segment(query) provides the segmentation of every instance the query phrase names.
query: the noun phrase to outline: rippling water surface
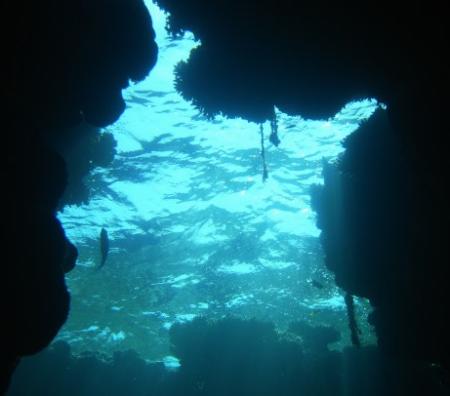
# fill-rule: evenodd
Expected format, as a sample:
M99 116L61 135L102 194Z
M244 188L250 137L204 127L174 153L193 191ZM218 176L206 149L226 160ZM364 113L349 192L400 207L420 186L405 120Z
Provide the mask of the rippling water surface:
M281 331L293 320L308 320L312 325L331 324L343 332L342 344L349 343L343 298L324 266L314 214L311 210L309 192L311 184L321 182L322 158L333 159L342 151L340 142L374 111L376 103L369 100L351 103L330 120L307 120L278 112L280 146L274 148L266 138L266 155L269 177L263 184L259 126L239 119L205 119L173 89L173 66L186 57L194 46L199 45L189 33L178 39L169 38L164 29L166 16L148 1L154 21L160 52L158 64L146 80L129 88L125 94L127 109L118 122L107 129L118 140L118 153L110 169L96 169L87 181L93 193L88 205L66 208L60 216L68 235L80 250L79 266L66 277L73 298L70 317L58 338L69 341L75 352L94 351L109 354L116 350L134 348L148 359L160 359L169 354L168 330L174 322L188 321L199 315L215 318L230 315L274 321ZM99 260L98 236L102 226L109 231L111 251L106 266L99 271L94 268ZM357 305L361 321L367 316L368 304L360 300ZM264 127L267 139L270 132L268 122ZM313 280L319 282L324 288L315 288Z

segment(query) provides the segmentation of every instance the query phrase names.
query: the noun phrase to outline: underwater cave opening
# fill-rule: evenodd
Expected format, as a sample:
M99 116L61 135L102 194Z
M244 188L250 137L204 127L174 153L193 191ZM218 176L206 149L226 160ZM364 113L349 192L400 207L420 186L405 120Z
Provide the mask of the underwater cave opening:
M279 331L287 331L291 322L301 319L313 326L333 326L346 335L334 347L339 348L349 344L344 298L324 265L319 236L310 202L310 185L322 182L322 160L334 160L342 150L340 142L370 116L378 105L372 98L350 103L334 117L327 120L309 120L285 114L275 108L277 145L269 143L273 138L273 120L258 137L256 124L247 121L219 116L212 120L204 117L174 90L174 66L198 44L189 32L175 39L165 32L166 15L152 3L148 3L153 17L160 52L158 65L144 81L127 89L125 95L127 109L119 121L105 129L117 142L117 153L110 167L94 169L85 181L92 194L89 203L79 206L66 206L59 216L69 237L79 249L78 266L66 277L72 296L72 306L69 319L56 339L68 341L74 352L94 351L110 355L117 350L135 349L148 360L160 360L170 355L169 330L173 324L187 322L196 317L219 319L228 315L274 322ZM108 230L110 250L106 264L101 270L95 270L99 260L99 232L102 227ZM269 177L261 181L260 137L266 141L265 154ZM362 300L356 302L363 324L370 309L368 302ZM367 324L368 343L373 343L373 337Z

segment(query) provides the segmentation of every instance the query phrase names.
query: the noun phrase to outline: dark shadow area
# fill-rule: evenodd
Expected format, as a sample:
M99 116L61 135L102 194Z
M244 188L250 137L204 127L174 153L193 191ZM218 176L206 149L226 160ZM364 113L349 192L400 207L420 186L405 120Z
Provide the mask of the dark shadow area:
M206 335L194 341L195 353L183 354L184 344L174 327L173 334L183 367L161 391L176 394L242 394L251 388L237 371L239 360L248 364L247 378L262 378L261 393L278 387L288 394L297 386L307 394L390 394L432 394L439 386L413 362L422 360L447 370L450 366L448 271L448 146L443 143L448 134L447 97L449 91L448 32L447 14L443 2L415 0L406 6L385 0L369 3L360 1L228 0L160 0L156 2L171 12L169 29L175 34L190 29L202 42L187 61L177 66L176 88L208 118L218 114L259 122L272 119L275 105L284 112L315 118L330 118L350 100L372 96L387 104L387 111L380 111L344 143L347 150L337 165L324 165L325 187L315 189L314 198L328 268L336 274L336 282L350 295L369 297L375 309L371 319L377 331L380 351L411 360L407 363L397 364L370 348L328 353L315 364L288 341L279 339L272 327L252 322L224 322L218 328L196 320L179 335L194 329ZM142 80L156 63L157 49L150 16L142 0L2 1L2 80L2 208L3 262L1 278L0 393L7 389L10 376L21 357L37 353L49 345L68 316L70 299L63 275L75 265L77 249L66 237L55 212L65 204L85 202L89 195L78 182L96 165L109 164L115 152L112 137L85 130L74 133L72 128L84 122L98 128L114 123L126 108L121 92L132 81ZM105 366L96 360L75 361L66 349L58 348L35 359L44 359L38 367L50 387L49 373L57 372L57 359L101 371ZM145 372L153 370L134 355L124 354L112 368L131 360ZM374 360L373 382L364 382L367 357ZM79 186L62 198L70 177ZM212 367L229 381L219 386ZM342 371L349 382L337 379ZM84 367L74 377L88 374ZM67 396L76 390L64 387ZM243 350L239 336L249 348ZM210 358L216 367L206 365ZM228 331L237 333L231 340Z
M59 201L58 209L63 210L65 205L79 205L88 203L91 193L85 184L85 179L89 176L91 171L98 167L108 167L112 162L116 153L116 142L112 134L107 132L100 133L100 128L92 126L86 123L82 123L79 125L64 129L51 130L47 131L44 137L46 144L62 156L66 164L68 176L67 186L62 196Z
M374 308L370 320L375 327L380 348L386 352L407 358L424 360L439 364L448 369L450 346L447 319L450 313L446 292L448 281L448 268L442 248L448 235L445 184L434 178L442 172L438 167L433 175L428 172L428 163L422 167L411 158L410 147L402 145L400 139L393 132L385 110L379 109L370 119L344 141L346 151L335 165L324 164L324 186L316 186L313 190L313 206L318 214L318 227L322 230L321 239L325 251L327 267L336 274L336 284L352 294L369 298Z
M142 0L110 0L28 1L1 3L0 11L6 22L1 24L2 48L2 105L1 109L3 148L1 174L4 185L0 203L4 213L2 224L3 245L2 254L6 261L1 276L0 393L6 389L10 374L21 357L36 353L46 347L53 339L67 318L70 298L65 284L64 273L73 268L77 257L77 249L66 237L62 227L56 216L56 211L66 203L81 203L89 197L81 181L92 167L110 163L114 154L114 142L111 135L98 135L98 128L116 121L125 108L121 92L132 81L142 80L156 63L157 50L150 16ZM74 128L83 121L94 126ZM69 180L72 188L66 190Z
M446 22L438 13L444 9L437 1L426 2L416 1L408 7L383 0L373 3L353 1L336 2L330 0L308 1L282 0L275 3L270 0L255 1L249 0L224 1L190 0L181 2L174 0L156 0L159 5L170 12L169 29L175 35L187 30L192 31L202 44L192 52L191 57L177 66L177 89L206 115L211 116L220 113L233 117L238 116L257 122L272 119L274 105L286 113L314 119L331 117L351 100L369 96L377 98L392 107L398 103L405 110L414 102L430 109L440 103L429 103L431 97L436 98L446 91L439 86L430 87L436 82L442 83L448 73L442 52L446 45ZM428 70L434 70L436 74L431 75Z
M443 7L438 1L416 1L407 6L386 1L372 3L352 1L339 2L324 0L313 2L283 0L275 4L271 1L189 1L157 0L158 4L170 12L169 29L175 35L189 29L203 43L193 51L190 58L177 66L176 88L208 118L220 113L233 117L238 116L257 122L272 120L274 106L285 112L315 119L332 117L346 103L356 98L373 97L388 106L345 142L347 151L336 168L325 165L325 186L321 193L314 193L328 268L336 274L336 283L349 294L347 308L351 310L351 294L368 297L376 309L371 319L376 328L381 350L411 359L423 359L449 368L450 347L446 322L450 306L446 288L449 278L448 255L445 249L450 215L447 209L447 146L441 143L449 128L445 119L450 66L446 57L448 25L442 17ZM354 328L354 343L358 342Z
M446 395L449 389L438 369L423 363L415 363L386 358L375 347L347 348L343 352L329 351L325 345L337 337L336 331L330 328L310 328L303 324L293 325L294 333L278 334L272 324L250 320L228 318L215 322L197 319L188 324L174 325L170 331L173 355L180 359L181 367L175 371L167 371L162 363L147 363L132 351L114 353L112 358L106 361L95 355L77 357L71 356L69 345L59 342L35 357L24 359L17 370L8 396L32 395L36 396L47 395L85 396L92 395L129 396L224 395L274 395L374 396L385 395Z

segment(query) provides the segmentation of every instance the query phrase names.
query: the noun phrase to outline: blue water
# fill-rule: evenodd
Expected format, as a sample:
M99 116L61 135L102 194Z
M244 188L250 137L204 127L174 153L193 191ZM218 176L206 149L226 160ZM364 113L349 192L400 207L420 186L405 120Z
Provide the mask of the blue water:
M79 266L66 277L72 296L72 307L69 319L57 338L69 341L75 353L91 350L108 355L114 351L134 348L146 359L171 361L167 331L173 323L188 321L199 315L214 319L228 315L274 321L281 332L292 321L303 319L314 325L332 325L342 332L343 338L337 348L350 343L343 298L325 267L309 196L310 185L321 182L322 159L334 160L342 150L340 142L372 114L377 105L374 100L364 99L349 104L334 117L327 120L310 120L277 112L281 144L276 148L269 143L269 122L264 126L269 177L263 184L259 126L240 119L206 119L174 90L173 68L180 60L187 59L192 48L199 44L191 34L175 39L169 37L164 30L166 15L147 0L154 21L160 53L157 65L146 80L130 87L125 93L127 109L117 123L105 129L116 137L118 152L111 167L96 169L85 181L93 193L88 205L66 207L59 216L69 237L80 250ZM109 231L111 250L105 267L98 271L94 268L99 262L99 233L103 226ZM365 323L369 307L366 301L358 300L357 306L364 342L374 342L369 327ZM313 287L312 280L320 282L324 288Z

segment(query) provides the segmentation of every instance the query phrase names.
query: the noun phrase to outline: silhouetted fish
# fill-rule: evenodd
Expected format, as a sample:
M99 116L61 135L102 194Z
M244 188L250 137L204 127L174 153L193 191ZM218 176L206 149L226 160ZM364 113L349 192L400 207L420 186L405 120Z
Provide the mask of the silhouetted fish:
M106 261L109 250L109 241L108 234L106 230L107 229L102 228L100 234L100 246L101 260L99 265L98 268L102 268L104 265Z
M318 289L322 289L324 288L323 284L322 284L316 280L312 280L311 282L312 286L316 287Z

